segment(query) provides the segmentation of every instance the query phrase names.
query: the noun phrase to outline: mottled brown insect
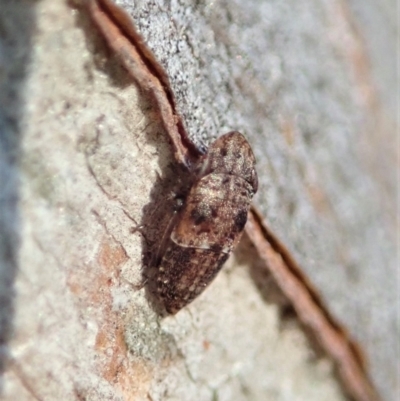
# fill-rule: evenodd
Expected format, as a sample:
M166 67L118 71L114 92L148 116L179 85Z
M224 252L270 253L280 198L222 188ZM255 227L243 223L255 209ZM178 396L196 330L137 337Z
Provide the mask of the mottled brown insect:
M207 153L201 157L194 170L194 181L187 197L177 215L169 236L163 248L165 250L159 264L157 275L157 289L160 299L169 313L174 314L197 297L210 283L219 271L231 252L238 243L247 220L247 216L251 200L257 190L258 184L254 155L249 144L242 134L234 131L224 135L211 144Z

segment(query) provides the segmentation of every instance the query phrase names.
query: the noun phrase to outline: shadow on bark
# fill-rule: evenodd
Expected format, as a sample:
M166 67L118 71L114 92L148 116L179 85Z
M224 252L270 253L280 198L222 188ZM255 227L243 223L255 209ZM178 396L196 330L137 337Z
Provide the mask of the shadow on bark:
M35 26L35 2L29 1L23 1L3 0L0 6L0 47L1 51L0 78L0 218L0 377L5 370L9 356L8 343L12 337L15 308L14 302L15 296L15 280L18 270L18 256L20 245L21 216L19 210L19 169L24 116L25 112L24 94L31 55L32 38ZM0 379L0 395L3 391L3 381Z

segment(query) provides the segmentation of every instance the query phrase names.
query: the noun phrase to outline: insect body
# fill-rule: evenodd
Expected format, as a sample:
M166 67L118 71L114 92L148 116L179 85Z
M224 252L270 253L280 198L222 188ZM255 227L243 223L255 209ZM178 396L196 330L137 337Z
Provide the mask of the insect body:
M251 200L257 189L258 185L254 156L250 146L244 136L237 132L230 132L217 139L209 148L208 153L201 157L194 170L194 181L187 197L177 216L162 257L157 271L157 292L168 313L174 314L197 297L215 277L230 254L239 241L246 222Z

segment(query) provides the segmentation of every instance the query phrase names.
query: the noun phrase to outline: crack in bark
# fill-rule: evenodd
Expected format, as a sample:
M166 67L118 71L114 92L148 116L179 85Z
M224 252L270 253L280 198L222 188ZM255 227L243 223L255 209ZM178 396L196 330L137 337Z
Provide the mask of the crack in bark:
M31 382L27 377L25 373L19 364L14 357L10 356L9 364L10 368L18 378L21 382L23 386L30 394L35 400L40 401L44 401L44 400L38 393L35 389Z
M106 223L102 218L98 212L94 209L91 210L92 213L95 217L97 221L103 228L107 234L108 235L113 239L113 241L119 245L127 259L129 259L128 253L127 252L121 241L116 238L111 232L108 228Z

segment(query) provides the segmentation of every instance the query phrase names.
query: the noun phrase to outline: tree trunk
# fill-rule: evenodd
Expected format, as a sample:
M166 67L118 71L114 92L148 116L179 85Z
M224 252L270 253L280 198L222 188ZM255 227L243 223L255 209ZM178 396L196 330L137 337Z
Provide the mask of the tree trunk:
M172 148L153 98L135 83L108 46L80 1L1 1L0 14L0 298L1 306L0 393L5 400L348 400L336 377L331 359L317 352L277 287L267 276L260 285L255 252L246 236L217 278L198 299L174 316L160 317L146 288L141 288L143 264L151 259L148 254L172 214L171 200L179 182ZM399 324L396 297L396 229L395 178L397 170L394 141L396 129L395 60L396 25L393 2L297 1L142 2L120 1L167 74L186 128L193 142L200 147L229 130L239 130L247 136L255 152L260 185L254 202L283 243L289 248L333 312L363 346L369 360L372 378L385 400L398 400Z

